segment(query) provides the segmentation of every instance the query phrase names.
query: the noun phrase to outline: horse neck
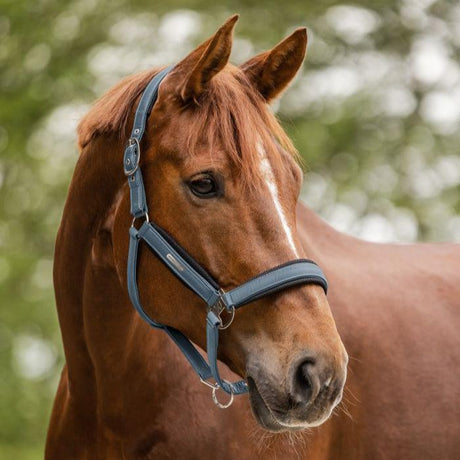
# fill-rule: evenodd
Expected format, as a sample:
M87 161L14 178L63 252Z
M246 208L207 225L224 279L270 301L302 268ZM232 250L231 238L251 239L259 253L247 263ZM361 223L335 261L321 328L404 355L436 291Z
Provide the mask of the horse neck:
M109 307L116 310L113 300L122 295L121 287L113 267L103 267L99 270L93 264L95 245L100 244L100 234L112 206L125 180L122 171L123 146L121 140L99 137L88 144L82 151L74 172L56 242L54 268L54 279L56 300L65 351L68 379L74 390L78 392L82 379L94 378L94 364L92 358L91 345L87 341L88 320L104 322L100 315ZM111 242L109 238L105 243L110 250ZM89 394L83 388L82 395ZM85 314L91 311L92 315Z

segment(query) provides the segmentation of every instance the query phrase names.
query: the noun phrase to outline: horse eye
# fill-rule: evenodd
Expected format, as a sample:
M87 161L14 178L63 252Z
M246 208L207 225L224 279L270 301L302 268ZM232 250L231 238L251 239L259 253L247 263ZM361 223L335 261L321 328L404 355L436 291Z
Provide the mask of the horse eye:
M201 198L211 198L216 196L218 192L218 188L217 184L215 180L211 175L207 174L203 174L189 181L189 187L193 194Z

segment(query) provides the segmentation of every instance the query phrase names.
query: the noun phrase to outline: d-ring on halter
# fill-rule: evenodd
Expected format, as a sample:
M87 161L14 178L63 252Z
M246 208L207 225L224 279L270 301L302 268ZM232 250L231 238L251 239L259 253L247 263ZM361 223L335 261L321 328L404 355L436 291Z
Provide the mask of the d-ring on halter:
M327 281L320 267L310 260L298 259L273 268L225 293L207 271L200 265L164 230L148 219L148 209L140 165L139 166L141 143L147 121L157 97L160 84L173 68L169 67L156 74L145 89L136 112L132 132L124 153L124 172L127 177L130 190L131 210L134 220L144 217L144 221L138 230L133 224L129 230L130 238L127 269L128 292L132 303L139 314L150 326L164 330L178 346L200 378L201 382L212 388L212 399L219 408L229 407L233 401L234 396L248 392L247 383L243 380L231 383L221 378L218 370L217 357L219 330L229 327L233 319L236 309L260 298L295 285L310 283L319 284L327 293ZM157 322L150 318L141 305L137 283L137 260L140 241L144 241L150 249L182 283L202 299L208 305L206 327L208 363L202 356L188 338L175 328ZM216 391L221 389L231 396L227 404L221 404L216 397ZM225 308L232 316L227 324L223 324L220 316ZM209 382L212 377L216 383Z

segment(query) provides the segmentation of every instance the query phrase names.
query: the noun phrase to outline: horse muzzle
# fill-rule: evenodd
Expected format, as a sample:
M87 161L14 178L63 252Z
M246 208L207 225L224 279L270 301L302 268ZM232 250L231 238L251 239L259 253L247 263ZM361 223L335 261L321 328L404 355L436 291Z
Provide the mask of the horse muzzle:
M329 364L325 356L308 354L292 363L288 369L286 379L281 379L269 374L258 366L249 367L247 380L249 389L249 396L253 413L257 421L266 429L270 431L293 431L318 426L327 420L336 406L340 403L346 378L348 357L346 355L341 363L337 365ZM280 381L285 383L280 385Z

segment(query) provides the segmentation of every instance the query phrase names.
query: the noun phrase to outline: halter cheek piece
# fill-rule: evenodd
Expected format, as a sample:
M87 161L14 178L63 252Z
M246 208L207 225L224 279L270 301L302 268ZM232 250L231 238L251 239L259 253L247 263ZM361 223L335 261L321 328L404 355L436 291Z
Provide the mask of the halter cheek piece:
M148 117L157 98L160 84L173 68L169 67L161 71L150 81L143 94L136 112L133 129L124 154L124 171L130 188L131 212L135 220L144 217L145 220L138 230L133 224L128 232L130 238L127 271L128 292L132 303L139 314L150 326L164 330L178 346L200 378L201 382L212 388L214 402L221 408L230 407L234 396L248 391L247 383L243 380L231 383L220 378L217 363L217 352L219 337L219 329L224 329L231 325L236 309L260 298L295 285L310 283L319 284L327 293L327 281L320 267L310 260L294 260L271 269L227 292L223 291L212 277L168 234L160 227L149 221L145 190L139 165L141 140L144 133ZM207 349L208 363L202 356L188 338L175 328L159 323L150 318L141 305L137 283L137 260L140 240L145 242L150 249L182 283L207 303ZM222 404L217 400L216 391L220 388L231 396L228 403ZM225 309L231 316L227 324L223 324L221 314ZM211 377L215 383L210 382Z

